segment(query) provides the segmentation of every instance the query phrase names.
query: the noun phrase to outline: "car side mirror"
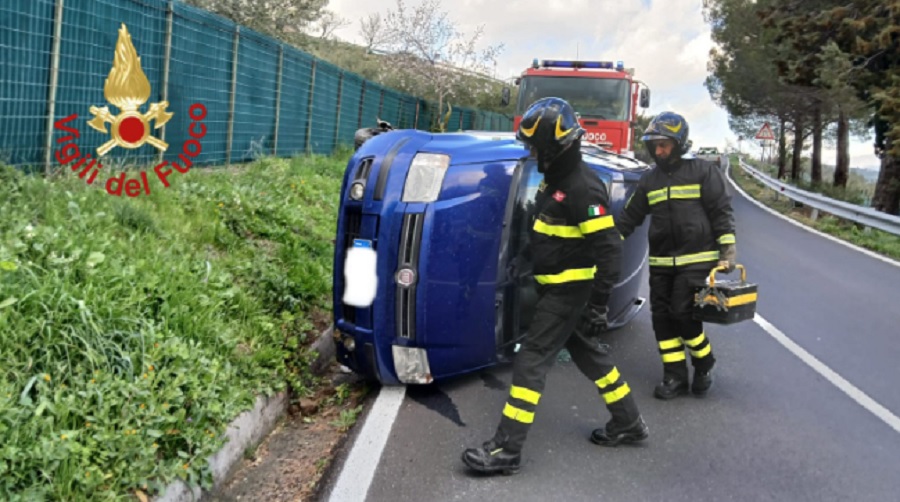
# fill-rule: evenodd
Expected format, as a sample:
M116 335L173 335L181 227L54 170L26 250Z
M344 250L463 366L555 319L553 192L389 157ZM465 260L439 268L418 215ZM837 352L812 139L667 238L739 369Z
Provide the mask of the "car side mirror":
M640 92L639 103L640 107L644 108L648 108L650 105L650 90L646 88L642 88Z
M511 92L509 87L504 86L502 89L501 94L501 106L505 107L509 105L510 103L511 96Z

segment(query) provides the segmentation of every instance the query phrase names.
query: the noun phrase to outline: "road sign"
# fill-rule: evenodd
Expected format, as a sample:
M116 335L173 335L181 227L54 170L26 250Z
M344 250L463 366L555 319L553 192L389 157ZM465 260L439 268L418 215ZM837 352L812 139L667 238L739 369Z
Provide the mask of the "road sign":
M761 128L757 134L756 133L755 139L766 140L775 140L774 134L767 121Z

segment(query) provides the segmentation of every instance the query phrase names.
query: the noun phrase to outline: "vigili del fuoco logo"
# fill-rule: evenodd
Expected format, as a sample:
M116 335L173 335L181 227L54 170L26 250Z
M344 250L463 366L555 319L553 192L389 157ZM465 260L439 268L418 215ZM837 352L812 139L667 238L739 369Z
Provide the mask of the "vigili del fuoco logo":
M166 110L170 103L164 101L150 104L146 112L139 111L149 98L151 89L149 81L141 69L140 60L124 22L122 23L115 49L113 64L104 86L104 95L108 102L119 109L119 114L113 114L108 107L91 106L89 110L94 117L86 122L91 127L111 137L96 149L97 158L91 158L91 152L82 157L80 149L74 140L80 138L80 130L67 124L77 119L79 114L72 114L54 122L54 128L69 134L56 139L57 144L63 144L55 153L56 159L64 166L77 159L71 166L72 172L79 171L78 178L85 179L88 185L92 184L103 167L100 158L117 147L135 149L148 144L165 153L169 146L166 142L152 135L152 129L158 129L174 117L174 113ZM189 127L190 139L184 142L179 157L181 164L173 161L171 167L182 174L187 173L192 165L191 160L201 153L202 147L199 140L206 135L206 126L202 122L208 112L202 103L194 103L187 112L192 122ZM151 193L147 172L140 172L140 179L127 179L123 171L119 176L108 178L105 188L109 194L119 196L124 192L129 198ZM170 162L164 161L154 167L154 172L165 187L169 187L168 177L173 169L166 169Z

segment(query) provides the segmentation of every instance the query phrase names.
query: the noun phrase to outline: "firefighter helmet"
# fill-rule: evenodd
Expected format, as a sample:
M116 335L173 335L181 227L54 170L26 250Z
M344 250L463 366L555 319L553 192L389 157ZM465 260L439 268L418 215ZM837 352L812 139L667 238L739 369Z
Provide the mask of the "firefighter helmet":
M563 99L554 97L547 97L535 101L524 113L516 133L516 138L529 147L535 149L540 157L548 162L552 162L562 151L582 137L585 131L580 125L573 107Z
M652 156L654 150L651 143L656 140L667 139L671 139L675 142L677 151L673 153L679 156L688 152L690 147L688 143L689 131L689 127L687 122L682 115L672 112L667 111L659 114L650 122L641 139L645 144Z

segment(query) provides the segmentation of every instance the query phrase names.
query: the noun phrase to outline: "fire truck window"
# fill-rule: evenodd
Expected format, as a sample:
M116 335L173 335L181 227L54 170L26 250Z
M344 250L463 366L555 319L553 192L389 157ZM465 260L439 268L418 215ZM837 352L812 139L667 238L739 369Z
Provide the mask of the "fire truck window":
M534 101L546 97L557 97L567 100L583 118L592 118L606 120L626 121L629 113L629 84L627 80L577 77L553 77L533 76L523 78L517 106L517 114L521 115Z

